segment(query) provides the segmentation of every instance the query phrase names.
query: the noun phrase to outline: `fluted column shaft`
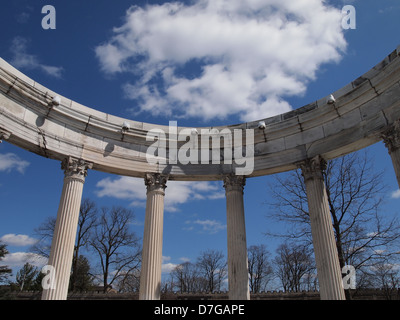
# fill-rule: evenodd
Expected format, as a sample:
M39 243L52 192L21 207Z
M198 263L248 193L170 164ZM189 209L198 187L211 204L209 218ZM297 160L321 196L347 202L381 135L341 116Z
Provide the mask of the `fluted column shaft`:
M48 264L53 268L54 275L54 287L53 285L47 289L43 288L42 300L67 300L69 282L71 271L74 248L78 223L84 182L87 175L87 170L93 166L82 160L77 160L70 158L66 158L62 163L62 168L65 174L63 187L57 217Z
M383 134L383 138L392 160L393 165L399 186L400 188L400 120L397 120L392 126L392 127Z
M159 300L161 293L161 278L163 235L164 200L167 177L159 174L146 174L145 181L147 188L147 197L144 232L143 239L142 264L140 282L139 300Z
M336 243L332 226L332 222L323 174L326 163L321 157L316 157L307 161L301 165L305 182L307 195L312 235L320 290L320 296L322 300L345 300L345 296Z
M243 195L245 182L245 178L241 176L230 175L225 177L224 181L224 185L226 192L227 220L228 259L228 273L229 295L230 300L250 300L249 286L248 263L246 233Z

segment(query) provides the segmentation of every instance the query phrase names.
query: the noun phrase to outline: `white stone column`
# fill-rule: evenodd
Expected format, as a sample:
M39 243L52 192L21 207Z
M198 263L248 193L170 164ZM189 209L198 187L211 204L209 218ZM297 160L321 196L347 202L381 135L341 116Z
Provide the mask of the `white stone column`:
M248 265L246 234L244 207L243 192L244 194L245 177L233 175L229 175L224 178L224 187L226 191L227 219L228 260L229 300L250 300L249 284Z
M144 232L143 239L142 264L141 270L139 300L160 300L161 290L161 277L162 257L163 235L163 227L164 201L166 184L168 177L160 174L146 174L145 181L147 188L147 197Z
M323 174L323 170L325 170L326 162L319 156L304 162L301 166L303 172L308 200L309 211L312 235L320 290L320 296L321 300L345 300L345 295L339 261L337 248L333 230L332 222Z
M51 250L48 265L52 267L51 276L54 277L54 287L52 286L48 289L44 289L42 295L42 300L66 300L67 296L72 264L73 254L75 243L81 202L84 182L87 175L87 170L92 168L92 164L88 163L83 160L77 160L70 157L62 161L62 168L65 172L62 193L58 210L56 224L52 241Z
M382 137L384 140L385 144L388 149L389 153L391 156L392 161L395 172L399 186L400 188L400 119L393 124L391 128L384 133Z

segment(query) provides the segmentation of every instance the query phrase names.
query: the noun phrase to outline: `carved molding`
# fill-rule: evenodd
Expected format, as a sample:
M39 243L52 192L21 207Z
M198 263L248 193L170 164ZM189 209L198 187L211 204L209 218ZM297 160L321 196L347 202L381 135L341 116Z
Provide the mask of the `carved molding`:
M323 174L326 169L327 163L321 156L317 156L315 157L307 160L299 164L300 169L301 168L303 176L306 181L312 179L316 179L316 178L324 180L323 179Z
M146 173L145 178L145 184L147 187L147 191L160 191L164 192L167 186L166 185L167 182L169 177L168 175L163 175L158 173L154 174L150 173Z
M241 176L232 174L224 177L224 187L226 190L226 192L233 191L239 191L244 192L244 187L246 183L246 179L245 176Z
M71 157L67 157L69 158L65 158L62 162L61 167L65 174L65 178L78 179L84 182L87 175L87 170L92 168L93 164L81 159L75 159Z
M393 125L382 134L382 138L390 154L400 148L400 119L396 121L395 121Z
M10 138L11 134L11 133L2 129L0 129L0 143L2 143L3 138L4 140L8 140Z

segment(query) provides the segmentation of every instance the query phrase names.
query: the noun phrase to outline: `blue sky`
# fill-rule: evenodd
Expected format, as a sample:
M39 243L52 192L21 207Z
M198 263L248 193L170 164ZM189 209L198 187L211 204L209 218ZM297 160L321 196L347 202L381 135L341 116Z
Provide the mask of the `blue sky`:
M138 121L163 124L174 121L183 126L212 126L260 119L300 107L328 95L362 75L400 45L400 2L396 0L357 0L353 1L287 0L216 1L198 0L177 2L141 1L41 1L15 0L3 5L0 15L0 25L3 35L0 44L0 56L36 81L56 92L91 108ZM0 239L7 243L11 255L4 262L17 269L27 260L26 252L34 240L33 230L50 216L56 216L63 178L59 162L45 159L4 142L0 147ZM164 271L184 261L194 261L201 251L208 249L226 251L226 216L224 190L220 182L175 183L168 183L164 224ZM115 176L90 170L84 188L84 196L93 199L100 206L122 205L134 209L136 220L131 229L141 236L143 232L145 204L145 188L143 180ZM245 191L246 228L248 245L265 244L273 254L278 241L263 236L266 228L282 228L267 219L268 185L273 177L248 179ZM389 191L384 210L393 215L399 208L400 197L390 158L382 144L369 148L374 162L384 171ZM343 30L341 26L341 10L344 5L353 5L356 10L357 25L355 30ZM56 30L42 29L42 6L53 5L56 10Z

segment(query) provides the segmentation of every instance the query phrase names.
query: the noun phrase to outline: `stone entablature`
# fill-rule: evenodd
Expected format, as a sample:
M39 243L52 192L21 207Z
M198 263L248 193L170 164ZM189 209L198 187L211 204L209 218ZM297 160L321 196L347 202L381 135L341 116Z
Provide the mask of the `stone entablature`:
M149 130L159 129L168 133L168 127L155 124L144 123L118 117L98 111L61 96L37 83L0 59L0 129L9 133L9 142L38 154L61 161L68 156L93 163L93 169L116 174L144 178L145 173L168 174L171 180L221 180L235 168L232 164L196 164L180 165L168 160L166 165L149 163L146 158L147 148L153 143L145 140ZM249 177L266 175L296 169L296 164L319 155L328 160L362 149L381 140L384 131L400 119L400 47L368 72L346 86L333 93L335 99L335 103L328 103L326 97L299 109L267 119L262 119L265 123L265 128L259 129L259 121L213 128L221 131L225 128L229 129L254 130L254 171ZM124 123L129 123L129 128L122 127ZM195 128L200 134L203 128ZM219 153L224 154L223 145ZM245 148L246 139L242 139ZM184 142L177 142L179 147Z

